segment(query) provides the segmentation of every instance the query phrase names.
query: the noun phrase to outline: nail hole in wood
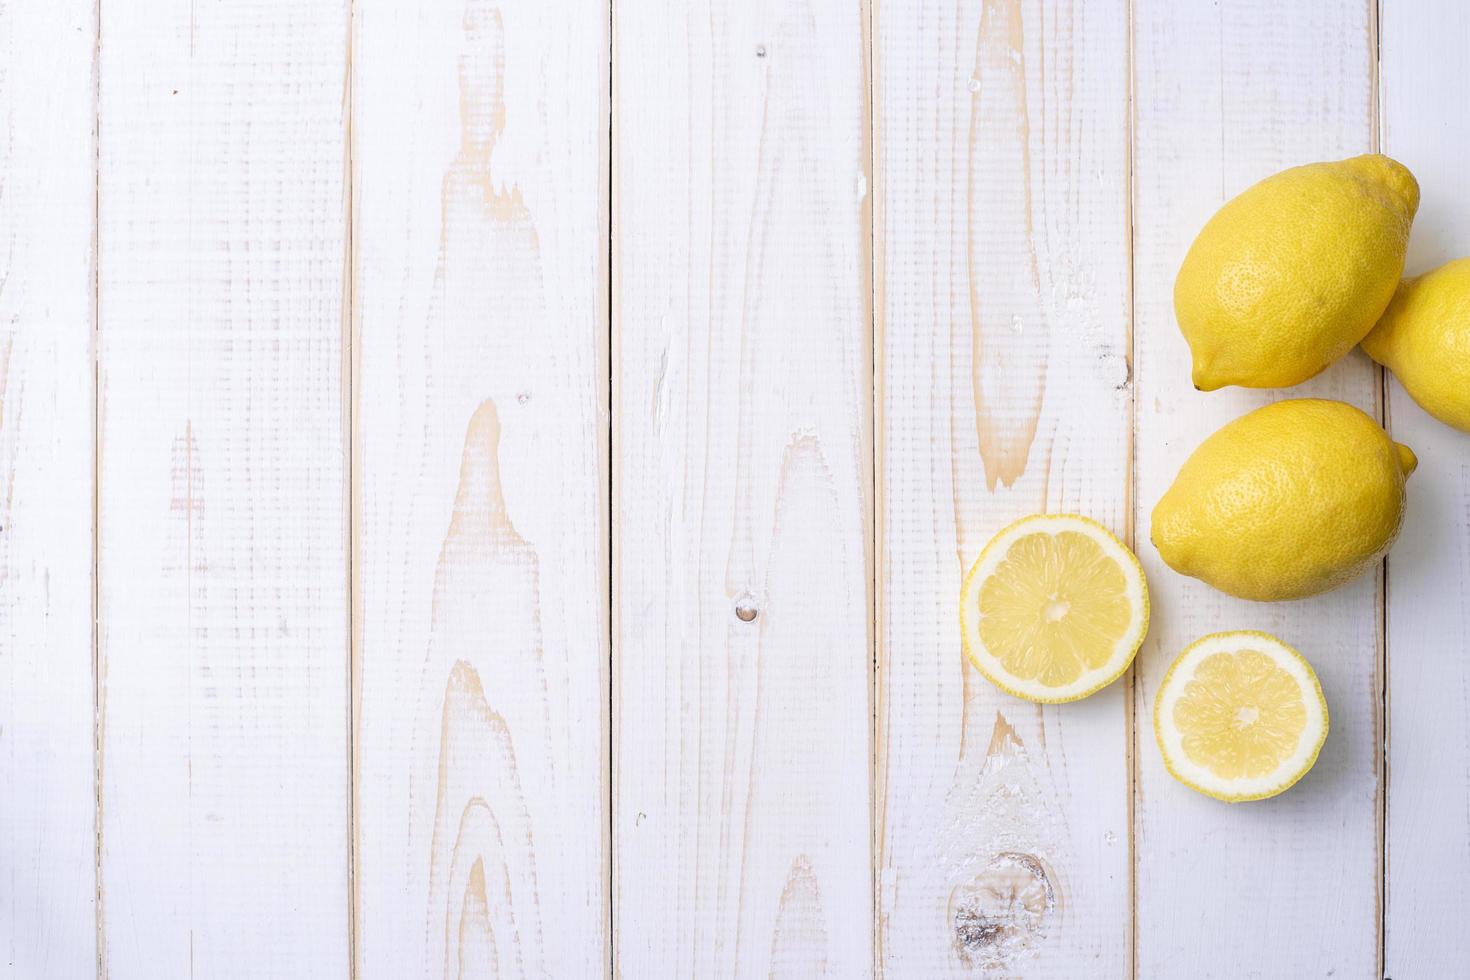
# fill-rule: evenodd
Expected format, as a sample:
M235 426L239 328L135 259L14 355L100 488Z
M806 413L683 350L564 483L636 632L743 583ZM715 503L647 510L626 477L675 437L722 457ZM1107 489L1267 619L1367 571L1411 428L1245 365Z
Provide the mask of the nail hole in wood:
M752 595L746 594L737 599L735 610L735 616L742 622L749 623L755 620L759 614L759 610Z

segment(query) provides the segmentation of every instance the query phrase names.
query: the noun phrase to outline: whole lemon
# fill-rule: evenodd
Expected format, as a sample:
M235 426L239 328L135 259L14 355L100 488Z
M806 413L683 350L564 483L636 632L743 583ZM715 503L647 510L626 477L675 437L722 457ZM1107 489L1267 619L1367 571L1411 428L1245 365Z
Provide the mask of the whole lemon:
M1208 222L1188 250L1174 286L1174 305L1179 326L1192 351L1194 385L1203 391L1225 386L1276 387L1295 385L1319 373L1361 341L1386 307L1401 276L1409 230L1420 199L1417 182L1406 168L1386 156L1376 154L1292 168L1262 180L1225 204Z
M1301 598L1330 590L1357 576L1385 554L1398 534L1405 507L1405 480L1418 463L1410 448L1393 442L1375 421L1355 407L1329 399L1284 400L1258 409L1222 427L1196 448L1153 511L1151 539L1166 563L1180 573L1201 579L1231 596L1267 601Z
M1413 399L1432 416L1462 431L1470 432L1470 259L1458 259L1422 276L1403 280L1377 326L1362 341L1363 349L1375 360L1391 370Z

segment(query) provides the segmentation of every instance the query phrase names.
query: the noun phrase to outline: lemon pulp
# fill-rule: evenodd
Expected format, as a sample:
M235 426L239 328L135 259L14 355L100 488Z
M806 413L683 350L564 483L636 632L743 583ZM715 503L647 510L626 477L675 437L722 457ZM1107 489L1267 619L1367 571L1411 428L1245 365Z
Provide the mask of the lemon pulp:
M1073 515L1033 515L1003 529L985 546L965 580L960 615L965 652L980 672L1006 692L1038 702L1079 700L1113 681L1127 669L1148 627L1148 600L1146 584L1136 558L1117 538L1096 522Z
M1244 649L1234 652L1218 652L1204 658L1173 709L1174 723L1181 733L1184 752L1195 763L1224 779L1258 777L1276 770L1296 749L1307 723L1307 710L1297 681L1258 650Z
M1054 535L1043 532L1031 533L1012 542L997 570L981 585L979 631L987 649L1016 677L1035 680L1051 688L1073 683L1087 670L1105 667L1116 645L1129 629L1133 611L1122 570L1092 539L1072 530Z

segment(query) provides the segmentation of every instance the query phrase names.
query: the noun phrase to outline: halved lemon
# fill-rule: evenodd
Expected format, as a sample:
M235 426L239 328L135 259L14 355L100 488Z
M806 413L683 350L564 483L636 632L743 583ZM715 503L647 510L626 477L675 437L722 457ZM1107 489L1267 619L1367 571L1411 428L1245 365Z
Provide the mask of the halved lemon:
M961 596L960 615L964 651L984 677L1011 695L1042 703L1075 701L1090 695L1120 677L1132 661L1148 628L1149 600L1144 574L1134 554L1102 525L1076 515L1033 515L1005 527L987 544L965 578Z
M1154 729L1167 769L1177 780L1202 793L1227 802L1257 800L1280 794L1299 780L1314 764L1328 732L1328 708L1313 668L1297 651L1271 635L1256 630L1208 634L1185 649L1167 671L1154 702Z

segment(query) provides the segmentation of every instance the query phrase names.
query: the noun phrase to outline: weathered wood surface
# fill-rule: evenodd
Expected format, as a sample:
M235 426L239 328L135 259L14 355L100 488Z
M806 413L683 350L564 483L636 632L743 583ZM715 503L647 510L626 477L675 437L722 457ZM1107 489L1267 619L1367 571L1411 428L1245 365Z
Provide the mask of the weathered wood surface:
M615 6L614 72L615 630L615 969L623 976L866 976L873 970L870 829L872 425L867 34L860 4L656 0Z
M1405 528L1388 564L1386 580L1386 699L1387 776L1385 949L1384 974L1392 978L1455 976L1470 974L1470 936L1462 926L1470 917L1470 645L1470 437L1432 419L1392 380L1388 385L1386 413L1394 438L1411 446L1419 456ZM1470 133L1465 124L1470 67L1459 53L1470 26L1470 11L1462 5L1416 0L1393 0L1384 6L1381 27L1380 133L1383 150L1408 165L1420 180L1422 197L1405 273L1416 275L1470 253L1470 187L1463 178Z
M1470 665L1470 439L1432 420L1359 353L1294 392L1193 391L1169 295L1182 252L1213 208L1255 180L1290 164L1383 149L1414 169L1424 189L1408 267L1422 272L1467 248L1465 11L1446 0L1268 3L868 0L227 0L0 4L0 977L948 977L1470 976ZM1148 540L1149 512L1182 460L1215 426L1269 399L1311 393L1346 399L1377 415L1420 455L1405 532L1384 570L1319 599L1271 606L1235 601L1166 570ZM1136 544L1153 588L1153 628L1132 675L1084 703L1042 709L998 693L962 661L955 612L961 573L994 531L1038 510L1088 513ZM1152 738L1151 701L1169 661L1200 633L1239 626L1275 631L1314 661L1331 705L1332 733L1314 773L1280 800L1226 808L1169 779Z
M1082 704L1042 708L1001 694L969 666L959 647L957 603L962 575L992 534L1020 516L1041 511L1086 513L1126 536L1130 531L1132 375L1129 282L1127 4L885 3L875 19L878 284L880 609L878 784L879 960L888 976L926 978L982 973L1044 977L1117 976L1127 971L1130 927L1128 683L1120 683Z
M98 72L97 279L97 704L99 969L111 978L329 976L348 966L348 572L344 362L346 1L169 3L101 5Z
M0 5L0 975L22 977L87 975L96 967L96 803L94 772L93 657L94 274L95 122L93 78L96 25L92 0L60 0L54 3Z
M1151 634L1139 657L1136 709L1135 914L1137 972L1140 977L1369 976L1378 968L1380 907L1381 597L1377 575L1366 575L1337 591L1305 601L1266 604L1237 600L1169 571L1147 543L1139 549L1155 598ZM1374 47L1372 12L1368 4L1246 2L1221 8L1147 0L1134 4L1135 129L1133 202L1137 419L1135 431L1139 541L1148 542L1149 513L1189 453L1218 426L1271 399L1314 395L1342 399L1375 413L1378 371L1359 351L1290 392L1224 389L1203 395L1191 387L1188 350L1176 329L1171 300L1175 273L1192 237L1222 202L1268 174L1297 163L1367 153L1374 141ZM1152 732L1152 702L1167 667L1187 643L1211 631L1246 628L1265 629L1303 652L1319 673L1331 714L1331 734L1312 773L1288 794L1258 804L1227 806L1193 793L1166 774Z
M354 568L354 818L356 973L358 977L459 976L564 977L597 975L608 965L609 609L607 311L607 9L597 2L509 3L471 0L423 6L415 0L359 0L355 7L353 61Z

